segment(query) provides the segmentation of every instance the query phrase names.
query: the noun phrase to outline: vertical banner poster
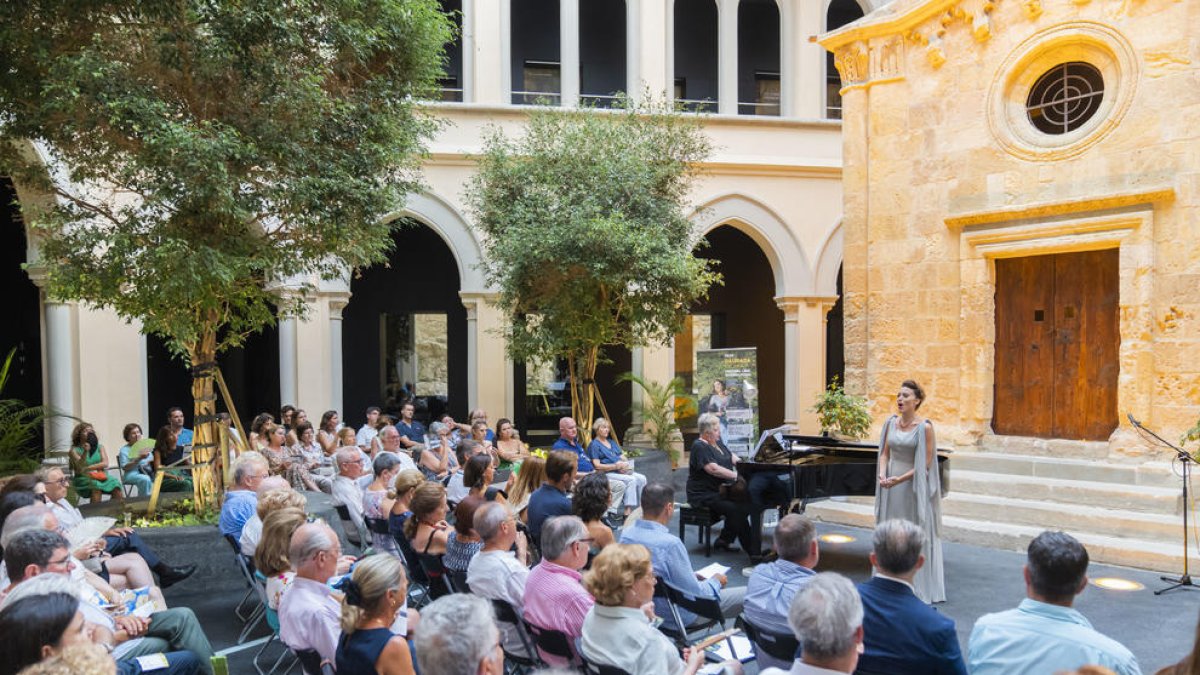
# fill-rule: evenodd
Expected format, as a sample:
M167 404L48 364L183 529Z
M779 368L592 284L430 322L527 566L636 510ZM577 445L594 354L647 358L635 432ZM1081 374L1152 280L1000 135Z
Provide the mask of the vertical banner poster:
M728 349L700 350L696 352L695 391L699 401L699 413L712 413L717 415L721 422L721 438L730 450L743 459L748 457L757 439L759 420L757 377L756 348L732 348Z

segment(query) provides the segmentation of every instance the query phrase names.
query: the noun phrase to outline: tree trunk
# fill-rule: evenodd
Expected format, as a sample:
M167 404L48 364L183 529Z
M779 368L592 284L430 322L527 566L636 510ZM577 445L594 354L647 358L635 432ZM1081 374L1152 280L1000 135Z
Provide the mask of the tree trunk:
M192 463L197 465L192 474L194 494L194 508L197 513L217 507L222 486L218 478L221 474L221 459L218 444L216 417L216 400L214 370L216 366L216 322L212 320L201 335L200 340L189 348L189 356L193 374L192 391L194 402L194 429Z
M578 426L580 445L585 448L590 441L597 392L594 381L598 362L599 347L591 347L578 356L574 354L568 355L568 359L572 396L572 414Z

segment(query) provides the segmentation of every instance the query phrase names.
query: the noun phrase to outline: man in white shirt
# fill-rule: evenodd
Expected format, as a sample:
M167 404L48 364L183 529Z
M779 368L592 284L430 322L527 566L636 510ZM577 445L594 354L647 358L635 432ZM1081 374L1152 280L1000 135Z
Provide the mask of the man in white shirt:
M414 469L418 468L412 458L412 452L402 447L401 440L401 434L394 425L388 425L379 432L379 436L382 448L382 452L389 452L400 458L400 470Z
M345 447L338 450L335 456L338 473L332 480L332 504L337 505L345 505L349 512L350 518L357 532L357 539L360 547L370 541L363 518L363 485L361 480L365 474L366 457L357 447ZM354 542L355 537L348 531L347 536Z
M367 407L366 414L366 423L356 432L356 444L365 451L369 451L372 441L378 433L375 427L378 422L381 412L380 408L376 406Z
M288 556L296 570L295 578L281 599L278 611L281 640L295 651L310 649L316 650L323 660L334 661L340 636L340 603L331 597L332 590L327 582L336 572L341 551L337 536L329 526L321 522L303 524L292 536Z
M474 528L484 542L482 550L472 558L467 571L467 582L473 593L489 600L501 600L512 606L518 617L522 614L522 601L525 591L525 583L529 573L527 566L527 544L525 536L517 530L515 518L502 503L490 502L480 507L475 513L473 522ZM527 656L515 624L499 622L504 650L515 655ZM515 557L511 549L514 544L518 547Z
M863 607L855 586L848 578L836 573L819 573L796 594L789 611L789 622L801 646L802 658L796 660L789 672L774 667L763 670L761 675L843 675L855 672L863 639Z

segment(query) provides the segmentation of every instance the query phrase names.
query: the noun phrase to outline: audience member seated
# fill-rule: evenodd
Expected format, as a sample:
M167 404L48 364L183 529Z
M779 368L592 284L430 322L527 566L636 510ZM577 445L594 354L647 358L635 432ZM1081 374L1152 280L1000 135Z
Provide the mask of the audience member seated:
M335 661L340 634L341 604L333 598L328 581L338 570L341 549L337 536L323 521L301 525L292 536L288 556L296 575L279 602L280 639L295 651L314 649L323 660Z
M162 561L150 547L142 541L139 535L131 528L115 527L103 533L104 551L116 558L126 554L135 554L141 557L147 567L159 576L159 586L164 589L191 576L196 570L196 565L172 566ZM54 467L42 470L39 474L45 486L48 503L63 530L70 531L84 521L81 512L67 501L67 482L60 468ZM121 565L126 569L137 569L127 565Z
M494 443L497 456L500 462L500 468L508 468L513 464L521 463L532 457L528 447L520 438L516 428L509 419L501 418L497 423Z
M532 456L523 460L516 471L508 496L509 507L518 517L523 522L528 523L528 515L527 508L531 496L546 480L545 466L546 460L537 456Z
M153 471L151 449L147 448L135 455L131 447L143 438L143 431L139 424L131 423L124 427L122 434L126 444L118 451L118 467L122 474L122 479L125 484L136 487L138 495L144 497L149 496L153 481L152 475Z
M380 445L380 451L395 455L399 464L399 470L417 469L417 464L413 461L411 451L401 444L402 436L395 426L385 424L377 435Z
M705 650L689 650L686 662L680 657L675 644L649 623L654 618L653 597L656 583L649 552L643 545L614 544L600 553L583 579L584 588L595 598L595 603L585 618L580 648L587 662L617 667L630 675L693 675L705 663Z
M917 597L912 586L914 576L926 561L921 551L925 541L924 530L909 521L894 519L878 524L873 535L873 551L869 556L875 571L873 578L857 586L864 609L864 651L859 660L857 672L866 675L910 675L967 674L953 620L942 615Z
M778 558L774 562L757 565L748 581L743 612L744 617L756 627L774 634L787 636L793 634L787 620L794 595L815 576L814 569L819 559L819 553L814 524L806 517L798 514L789 514L780 520L774 532L774 545ZM760 668L775 667L787 669L792 663L781 661L758 649L757 660Z
M587 455L598 472L602 472L610 482L623 483L624 505L624 515L628 516L640 503L641 494L647 482L646 476L633 471L633 462L627 458L615 438L611 437L611 424L604 418L598 418L592 423L593 438L587 449Z
M339 445L337 438L337 434L342 427L339 414L336 410L328 410L323 413L317 429L316 439L326 457L331 457Z
M407 469L399 472L393 481L393 485L388 494L393 501L388 517L389 530L393 543L393 550L397 550L410 565L416 564L403 529L405 523L412 514L410 505L417 488L426 482L424 476L418 469Z
M560 631L566 635L574 648L575 640L581 636L585 617L593 604L593 599L581 584L581 571L587 562L590 539L586 527L577 516L557 516L546 521L543 526L541 539L543 560L532 569L527 579L523 604L524 619L540 628ZM542 651L542 659L552 665L566 665L565 660Z
M91 424L81 421L74 428L71 434L71 447L69 451L69 458L74 476L73 482L76 491L80 498L89 498L94 502L99 502L102 494L109 494L112 499L123 500L123 494L120 481L116 478L108 475L109 457L106 450L99 442Z
M331 477L333 473L333 459L326 455L324 447L317 439L316 432L310 423L304 422L296 427L295 431L299 441L287 451L292 462L291 473L294 489L329 493L331 489Z
M285 508L297 508L303 510L307 509L307 499L304 494L292 489L285 485L272 490L264 490L260 487L256 515L245 525L240 542L241 551L245 555L252 558L261 538L264 519L272 512ZM283 480L278 477L271 477L263 482L264 487L271 480Z
M161 468L163 477L160 486L160 492L193 492L193 483L186 469L178 468L167 469L166 467L182 462L185 458L185 449L189 444L180 443L178 432L170 425L161 426L155 436L155 444L152 454L152 470L157 474Z
M577 472L577 457L569 451L551 451L545 463L546 481L529 496L527 521L531 535L538 541L543 523L547 518L572 514L572 506L568 493L573 485Z
M77 582L71 582L75 593L84 600L80 605L87 621L94 625L94 641L113 646L113 657L118 661L157 652L190 651L201 660L201 673L211 673L210 659L213 651L192 610L185 608L176 608L152 612L149 619L127 615L114 618L87 599L96 597ZM27 591L20 590L23 585L43 575L54 575L70 580L74 567L66 539L56 533L44 530L28 530L13 537L5 551L5 564L13 585L9 587L5 603L17 602Z
M295 575L288 557L292 537L297 529L307 522L307 516L301 508L286 507L269 513L263 522L261 539L255 551L254 562L256 571L266 579L267 606L274 610L278 610L280 601L284 592L290 585Z
M336 668L338 672L351 674L410 675L414 672L412 656L407 642L403 635L393 632L392 628L405 605L407 590L407 581L402 563L393 556L377 555L366 558L356 566L350 578L342 582L340 588L344 594L341 609L341 624L342 634L336 649Z
M93 642L71 645L37 663L20 670L18 675L108 675L141 672L133 667L120 668L113 660L105 648Z
M472 559L482 549L483 541L475 530L473 521L476 510L485 503L482 498L468 496L459 503L455 510L455 522L452 530L448 535L443 563L446 569L455 572L466 572Z
M162 609L168 608L165 599L145 561L135 553L127 553L114 557L104 552L105 542L101 540L84 541L71 553L74 559L73 574L92 588L107 602L115 602L121 597L117 591L147 587L150 598ZM0 537L0 548L4 547L14 537L23 531L37 529L64 534L64 530L50 508L40 502L13 510L5 521ZM1 574L3 585L7 585L9 580L6 572Z
M0 674L10 675L34 664L64 655L67 650L92 645L99 650L93 663L108 665L102 672L142 673L135 661L127 660L115 665L107 649L96 641L98 637L94 626L86 620L80 599L67 578L56 574L47 574L26 582L0 608L0 632L6 639L0 643ZM169 675L202 673L199 659L192 652L177 651L166 654L169 666L162 672ZM59 671L73 674L86 672L85 664L75 661L72 667Z
M370 540L363 519L363 492L366 460L363 453L356 447L339 449L336 454L337 474L332 481L332 504L346 506L357 535L356 539L365 547Z
M448 508L445 496L445 488L438 482L425 482L416 488L410 506L412 514L403 525L403 531L414 556L409 565L420 567L429 566L429 574L426 579L429 583L431 593L435 598L445 594L448 589L440 579L443 568L441 558L445 553L451 527L445 521ZM430 575L439 579L429 579Z
M358 447L357 442L357 436L354 430L350 427L342 427L342 429L337 432L337 440L338 442L335 451L343 447Z
M376 428L381 413L381 409L377 406L371 406L366 409L366 420L355 436L355 444L361 449L365 451L369 450L372 441L379 433Z
M464 499L469 493L469 489L465 484L463 472L466 462L476 456L483 455L487 457L490 463L491 457L484 446L470 438L461 440L454 452L456 462L446 483L448 501L456 504Z
M274 417L271 413L263 412L256 416L251 424L249 435L249 449L259 453L266 444L265 434L263 430L266 424L274 421Z
M612 529L602 520L609 507L611 500L611 490L609 481L600 473L593 473L582 478L575 487L572 502L572 512L584 522L594 543L591 548L593 555L616 541Z
M643 492L642 501L643 517L621 533L620 542L627 544L641 544L650 551L655 574L673 588L695 597L717 599L724 616L735 617L742 609L746 587L726 588L727 576L717 573L707 580L701 581L693 570L686 547L678 537L671 533L667 526L674 512L674 488L664 483L648 484ZM655 599L656 613L664 619L664 626L675 628L675 620L664 598ZM680 619L688 626L698 618L693 613L679 608Z
M489 502L495 501L503 504L507 503L506 494L504 490L491 486L495 477L495 465L492 457L485 453L473 456L465 463L462 473L463 484L468 489L468 495L475 496Z
M392 509L394 499L390 496L393 489L392 484L401 467L399 456L392 452L380 452L373 461L373 479L364 489L361 503L364 522L366 518L385 520ZM396 555L396 542L387 533L377 533L368 529L369 545L378 552L384 552Z
M577 423L572 417L562 417L559 422L560 437L552 444L552 449L570 452L576 457L578 475L583 476L596 471L595 466L579 442ZM613 505L622 503L626 487L625 483L614 479L610 481L612 493Z
M395 425L401 436L400 444L405 448L411 451L423 448L427 432L425 426L420 422L412 419L416 408L410 400L401 405L401 420Z
M434 444L425 447L420 453L418 464L419 468L432 480L446 480L456 467L455 447L457 443L452 442L451 431L447 425L441 422L434 422L430 428L430 432L437 440Z
M761 671L761 675L833 675L854 673L862 647L863 635L863 608L858 593L850 580L837 573L828 572L815 575L813 579L797 592L789 611L789 623L800 646L801 655L788 671L772 667Z
M414 646L421 675L461 675L466 672L475 675L502 675L504 671L504 656L500 646L493 611L488 601L470 594L453 594L434 601L423 610L421 620L416 629Z
M972 675L1053 673L1062 670L1074 670L1085 663L1106 666L1121 675L1137 675L1140 669L1133 654L1118 642L1097 632L1082 614L1073 608L1074 598L1086 588L1089 557L1087 551L1076 539L1062 532L1045 531L1029 544L1024 572L1027 596L1016 609L985 615L977 620L971 634L968 649L968 666Z
M242 553L248 556L253 556L255 547L260 539L264 514L260 513L263 497L266 493L278 490L291 490L290 485L286 480L279 476L268 476L259 485L255 492L257 502L255 515L248 519L243 526L239 542Z
M219 529L223 536L231 535L240 540L241 533L246 522L255 515L257 507L257 488L268 475L268 465L263 455L256 452L246 452L241 455L233 466L233 487L226 492L219 520Z
M721 440L720 419L711 412L700 415L698 422L699 436L691 447L686 491L689 506L706 508L724 519L724 525L718 538L713 547L717 550L733 550L732 543L736 537L748 555L757 560L760 552L750 550L751 534L749 522L751 507L749 503L730 500L722 491L723 486L734 483L738 478L736 467L738 459Z
M467 581L472 593L490 600L501 600L512 606L519 616L522 612L526 582L529 575L527 542L524 534L517 530L515 517L503 505L495 503L485 503L476 510L473 520L474 528L484 542L483 548L472 558L467 570ZM499 622L504 650L516 654L524 654L524 648L515 624Z
M486 420L476 420L471 423L470 439L478 443L487 448L491 449L493 445L494 432L488 426Z

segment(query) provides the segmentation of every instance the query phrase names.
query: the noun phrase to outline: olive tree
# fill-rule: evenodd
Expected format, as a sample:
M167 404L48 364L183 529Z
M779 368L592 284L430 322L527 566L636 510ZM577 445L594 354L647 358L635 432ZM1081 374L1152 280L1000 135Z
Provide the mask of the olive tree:
M298 301L282 302L270 287L282 279L324 279L382 260L391 244L390 227L381 217L399 208L406 193L416 189L420 150L437 125L414 101L430 95L442 70L444 45L451 37L451 25L434 0L178 0L27 0L0 4L0 172L53 197L51 206L25 214L40 248L50 296L109 309L160 337L192 367L196 430L194 460L201 464L214 458L214 365L218 355L283 316L303 311ZM220 487L211 469L196 472L196 506L202 509Z
M507 316L507 348L513 360L542 362L562 357L568 363L573 413L585 437L591 426L596 393L593 380L605 346L632 347L667 343L681 327L688 310L720 277L692 253L697 241L687 216L687 198L701 161L710 154L710 144L696 117L680 115L662 106L651 104L614 111L546 109L532 112L522 132L512 137L495 128L487 135L478 171L466 194L484 236L483 267L488 281L499 290L498 304Z

